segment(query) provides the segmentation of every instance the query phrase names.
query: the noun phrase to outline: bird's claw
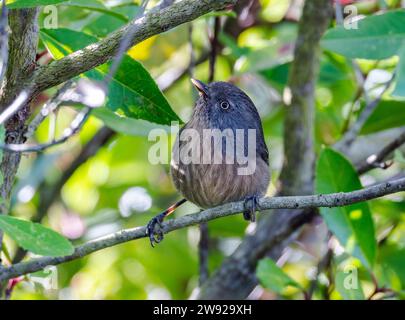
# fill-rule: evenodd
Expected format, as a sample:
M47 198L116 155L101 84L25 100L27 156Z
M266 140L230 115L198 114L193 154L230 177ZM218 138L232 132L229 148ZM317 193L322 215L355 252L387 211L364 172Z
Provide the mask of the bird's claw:
M243 215L244 219L248 221L255 222L257 205L258 205L258 197L256 196L253 196L246 198L244 202L244 208Z
M154 247L154 244L157 244L161 242L164 238L162 222L164 217L160 215L157 216L151 219L147 225L147 234L149 237L150 242L152 247Z

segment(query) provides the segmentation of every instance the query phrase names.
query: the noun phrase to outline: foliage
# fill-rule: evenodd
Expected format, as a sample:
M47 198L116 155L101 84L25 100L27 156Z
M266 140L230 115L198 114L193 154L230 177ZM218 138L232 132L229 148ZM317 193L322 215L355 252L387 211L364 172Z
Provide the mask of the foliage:
M72 252L70 241L76 244L128 227L145 225L150 218L177 200L179 196L170 180L169 164L153 165L148 161L148 152L152 143L146 137L153 127L168 131L171 121L188 120L192 111L194 96L187 71L190 58L189 27L184 25L145 41L130 49L113 79L105 106L95 110L79 134L63 145L40 154L24 157L12 199L11 217L0 217L0 228L6 232L5 243L12 256L20 246L38 255L66 255ZM322 39L322 59L316 89L316 112L314 116L317 154L315 189L318 194L351 191L404 172L405 164L397 161L387 171L373 170L360 177L354 167L393 139L405 125L405 64L404 60L405 11L397 9L395 5L387 5L387 13L377 14L374 10L364 12L365 18L359 22L358 29L346 29L342 26L332 26ZM326 229L332 231L333 257L331 263L320 274L313 298L350 299L365 299L374 291L374 275L379 285L400 292L405 290L405 207L403 194L340 208L324 208L320 210L324 223L306 232L288 250L288 260L283 266L267 258L259 262L256 274L266 292L273 292L287 299L301 299L314 277L313 272L327 249ZM273 182L267 194L274 195L282 163L284 113L289 111L283 105L288 99L287 85L300 11L291 1L260 0L258 13L247 12L255 24L238 24L237 15L226 12L211 14L193 21L192 42L196 58L204 56L211 46L205 30L212 28L214 19L218 16L226 22L219 36L221 50L215 70L215 79L219 81L231 80L248 93L258 108L263 123L265 139L269 147ZM154 250L145 239L110 248L59 266L59 291L31 290L19 284L14 290L12 298L25 299L83 298L88 299L184 299L189 297L198 285L198 228L190 228L173 232ZM8 8L24 8L56 4L58 20L57 29L46 28L45 21L49 14L41 10L39 53L46 53L37 63L42 64L59 59L105 37L131 20L139 10L138 1L8 0ZM208 222L211 240L209 260L210 271L214 271L237 246L246 233L247 224L240 215ZM394 86L387 91L361 129L361 142L344 155L333 149L367 104L356 80L352 58L365 78L368 98L372 99L379 95L388 75L395 73ZM90 159L79 166L67 181L46 212L41 212L44 200L90 140L105 125L117 132ZM58 137L71 122L78 107L69 105L58 110L55 133ZM39 128L31 142L38 143L48 141L54 123L48 118ZM347 264L358 271L359 286L353 291L344 287ZM81 75L98 81L107 74L111 63L107 63ZM208 62L206 58L195 67L195 77L205 82L208 78ZM179 69L185 72L163 94L159 87L167 75L176 75ZM175 211L177 216L199 210L190 203ZM40 225L27 222L40 214L44 215ZM55 92L54 88L43 93L47 98ZM168 151L174 139L166 142ZM383 1L374 1L377 9Z

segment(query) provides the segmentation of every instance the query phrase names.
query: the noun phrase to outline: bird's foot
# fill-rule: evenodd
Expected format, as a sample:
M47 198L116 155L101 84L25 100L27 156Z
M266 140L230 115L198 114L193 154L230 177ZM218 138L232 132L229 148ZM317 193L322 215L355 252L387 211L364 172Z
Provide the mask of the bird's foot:
M152 247L154 247L154 244L158 244L159 243L164 239L163 228L162 223L165 217L165 214L160 214L151 219L147 225L147 234L149 237L150 242Z
M246 198L244 202L244 208L243 215L244 219L248 221L255 222L256 216L256 212L258 204L259 197L257 196L251 196L247 198Z

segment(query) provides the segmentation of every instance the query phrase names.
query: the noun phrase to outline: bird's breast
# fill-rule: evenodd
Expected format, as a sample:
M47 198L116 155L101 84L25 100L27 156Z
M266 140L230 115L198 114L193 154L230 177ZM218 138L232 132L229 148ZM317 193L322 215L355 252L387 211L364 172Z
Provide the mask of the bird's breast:
M255 151L253 157L249 157L250 165L255 168L248 173L238 170L245 166L238 164L237 153L241 146L237 144L234 145L234 150L230 156L223 144L221 140L194 139L189 139L187 143L179 141L178 136L173 149L173 155L171 165L171 173L173 181L176 187L183 195L188 200L203 208L213 207L221 204L245 199L247 197L256 195L259 196L264 195L268 187L270 176L268 165L261 158L257 158ZM226 139L226 132L223 137Z

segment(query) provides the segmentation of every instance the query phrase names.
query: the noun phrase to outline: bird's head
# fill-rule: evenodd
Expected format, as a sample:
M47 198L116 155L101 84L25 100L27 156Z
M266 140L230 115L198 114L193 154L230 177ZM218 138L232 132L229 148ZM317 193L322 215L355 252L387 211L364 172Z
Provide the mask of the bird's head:
M240 89L234 85L226 82L214 82L209 84L205 84L197 79L191 79L193 84L199 92L199 98L196 104L196 109L193 116L205 118L211 128L225 129L229 128L233 129L242 128L257 128L258 121L260 125L260 118L256 109L251 99Z

